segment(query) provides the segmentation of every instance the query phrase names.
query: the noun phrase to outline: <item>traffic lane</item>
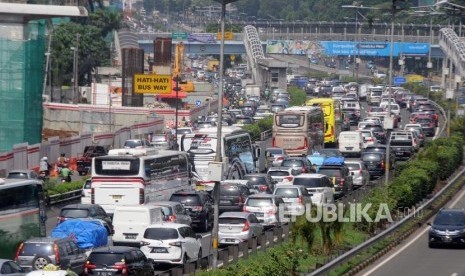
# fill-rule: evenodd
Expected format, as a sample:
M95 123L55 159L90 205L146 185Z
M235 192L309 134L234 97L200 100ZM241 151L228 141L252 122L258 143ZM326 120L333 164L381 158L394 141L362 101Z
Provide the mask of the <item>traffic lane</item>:
M368 268L357 275L361 275L366 276L370 275L383 276L393 275L426 276L449 275L453 276L460 275L464 275L465 269L462 262L465 258L465 250L454 248L438 248L432 249L428 247L428 234L429 226L424 226L418 230L396 250L384 257ZM454 199L449 202L451 203L446 205L449 208L465 208L465 188L463 188Z

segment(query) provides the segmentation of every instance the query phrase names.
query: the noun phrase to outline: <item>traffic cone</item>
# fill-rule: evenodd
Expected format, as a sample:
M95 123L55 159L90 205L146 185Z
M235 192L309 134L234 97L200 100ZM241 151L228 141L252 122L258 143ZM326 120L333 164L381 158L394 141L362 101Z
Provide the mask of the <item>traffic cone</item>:
M53 177L57 177L58 175L57 170L58 172L57 167L57 165L56 164L52 166L53 168L50 172L50 176Z

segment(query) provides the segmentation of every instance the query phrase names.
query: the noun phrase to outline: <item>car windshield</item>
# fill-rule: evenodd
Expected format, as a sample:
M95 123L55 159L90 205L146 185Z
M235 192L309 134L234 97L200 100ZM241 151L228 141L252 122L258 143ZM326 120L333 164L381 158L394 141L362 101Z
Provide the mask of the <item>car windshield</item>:
M162 142L166 141L166 136L164 135L154 135L152 138L152 142Z
M247 174L244 178L249 181L247 182L253 185L261 184L265 184L266 183L266 179L263 175L263 177L251 176L247 176Z
M281 165L281 166L286 167L303 167L304 165L302 160L288 159L289 160L284 160Z
M89 211L86 209L62 209L61 212L60 216L62 217L71 218L85 218L89 217Z
M288 171L270 171L269 170L268 175L273 176L288 176L290 175Z
M192 133L192 130L190 129L178 129L177 132L177 134L187 134Z
M179 235L177 229L171 228L147 228L144 233L144 238L146 239L161 240L166 240L177 239Z
M361 169L361 165L358 163L346 163L348 162L345 163L346 165L349 169L350 170L357 170Z
M141 141L126 141L124 144L124 148L132 148L141 147L143 146Z
M276 155L277 154L283 154L283 150L281 149L267 149L266 152L270 154L272 156Z
M335 149L320 149L319 153L326 156L327 157L342 156L342 154L339 150Z
M239 225L245 224L246 219L245 218L227 217L220 217L219 220L219 224L241 224Z
M436 225L442 225L461 226L465 226L465 214L460 212L443 212L439 214L435 217L434 224Z
M119 262L124 259L124 254L122 253L117 253L97 252L92 252L89 257L88 261L92 264L97 265L112 265Z
M19 172L10 172L7 177L9 179L28 179L28 175L27 173Z
M381 154L373 153L369 153L371 154L362 154L362 160L365 161L380 161L382 158Z
M191 195L189 194L187 195L173 194L171 197L170 201L180 202L181 204L189 206L198 205L200 205L200 201L198 196L196 195Z
M338 169L321 168L319 169L319 173L326 175L330 177L340 177L341 175L341 171Z
M279 195L285 198L295 198L299 197L299 193L297 188L276 188L275 193L275 195Z
M273 202L271 198L251 198L249 197L247 201L247 206L256 207L261 207L272 206Z
M237 186L229 185L220 185L220 195L228 195L226 196L235 195L239 195L239 188Z
M306 187L307 188L315 188L322 187L324 186L323 182L321 178L307 178L303 177L301 178L295 178L293 182L294 185L301 185Z

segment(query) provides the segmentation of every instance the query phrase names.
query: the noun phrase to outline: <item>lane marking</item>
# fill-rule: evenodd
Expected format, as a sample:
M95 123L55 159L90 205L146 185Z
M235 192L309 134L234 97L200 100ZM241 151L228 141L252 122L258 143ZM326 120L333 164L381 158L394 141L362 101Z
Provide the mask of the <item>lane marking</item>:
M417 240L430 229L429 225L410 241L397 251L395 252L387 258L375 266L367 272L362 275L362 276L366 276L371 274L385 264L401 253L408 247ZM465 195L465 190L463 190L460 194L449 206L449 208L453 208Z

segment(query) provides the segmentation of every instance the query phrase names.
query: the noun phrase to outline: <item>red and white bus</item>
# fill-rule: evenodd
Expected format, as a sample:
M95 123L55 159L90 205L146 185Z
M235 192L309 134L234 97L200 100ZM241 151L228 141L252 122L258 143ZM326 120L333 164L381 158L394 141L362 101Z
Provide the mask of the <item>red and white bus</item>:
M164 200L168 200L172 193L182 190L193 189L190 182L190 167L188 155L183 152L145 148L143 149L116 149L110 150L108 155L94 158L92 162L91 195L91 202L102 206L108 214L113 214L116 205L139 205L155 201Z

